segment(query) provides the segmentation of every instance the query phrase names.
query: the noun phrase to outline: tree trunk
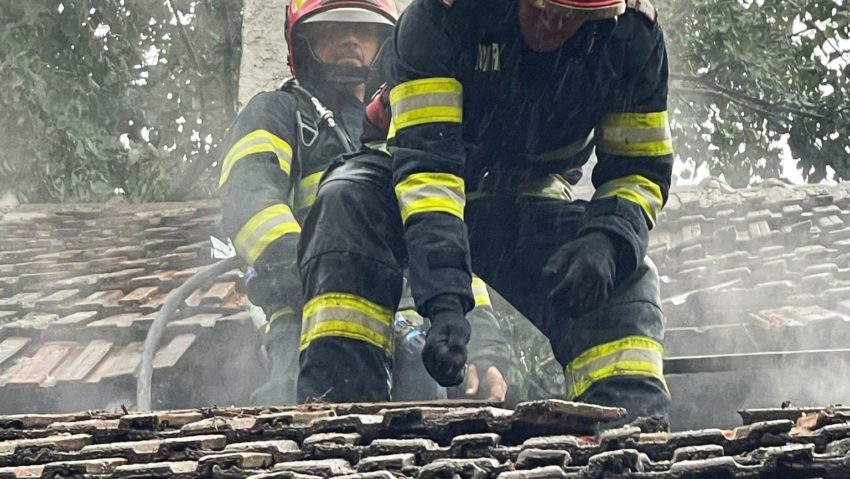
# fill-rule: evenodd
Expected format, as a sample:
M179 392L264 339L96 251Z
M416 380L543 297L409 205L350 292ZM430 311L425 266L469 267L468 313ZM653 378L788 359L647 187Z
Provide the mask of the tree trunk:
M285 10L288 0L245 0L242 27L242 51L238 92L240 109L257 93L276 89L290 73L287 63L287 47L284 34Z

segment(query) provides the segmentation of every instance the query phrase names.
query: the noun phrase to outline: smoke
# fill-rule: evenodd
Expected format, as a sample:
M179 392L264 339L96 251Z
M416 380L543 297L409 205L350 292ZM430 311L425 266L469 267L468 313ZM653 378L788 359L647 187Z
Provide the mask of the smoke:
M668 320L666 346L669 365L689 356L706 357L689 361L692 372L667 377L674 402L671 415L676 428L735 426L741 423L734 411L746 408L776 408L786 400L797 406L822 406L847 402L850 390L846 377L848 354L842 350L850 340L846 280L849 273L844 221L849 218L846 187L794 186L774 182L744 190L732 190L714 178L694 187L673 189L664 219L660 218L650 251L661 270L663 305Z

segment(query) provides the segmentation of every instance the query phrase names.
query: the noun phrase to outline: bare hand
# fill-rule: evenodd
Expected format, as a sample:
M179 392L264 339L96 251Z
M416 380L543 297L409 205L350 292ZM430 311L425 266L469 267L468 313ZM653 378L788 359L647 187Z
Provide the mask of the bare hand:
M489 386L489 395L486 401L500 402L504 401L507 393L508 386L501 372L494 366L490 366L486 372L486 382ZM474 364L469 364L467 370L465 395L471 397L477 396L481 383L477 369Z

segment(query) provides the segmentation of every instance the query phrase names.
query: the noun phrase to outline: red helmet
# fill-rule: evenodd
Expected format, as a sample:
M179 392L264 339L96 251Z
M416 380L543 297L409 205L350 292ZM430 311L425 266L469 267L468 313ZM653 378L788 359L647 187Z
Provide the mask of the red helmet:
M286 11L285 35L289 50L288 61L293 74L295 74L301 60L301 52L297 51L298 47L298 34L299 26L307 23L323 22L369 23L387 26L386 34L389 35L398 18L399 14L393 0L292 0Z
M624 13L626 9L626 0L537 0L543 5L567 13L580 14L585 15L591 19L596 19L613 18Z

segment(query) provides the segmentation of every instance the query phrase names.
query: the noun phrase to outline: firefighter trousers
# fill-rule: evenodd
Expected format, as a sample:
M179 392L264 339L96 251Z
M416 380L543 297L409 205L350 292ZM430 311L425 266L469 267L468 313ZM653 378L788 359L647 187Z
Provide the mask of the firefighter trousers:
M637 271L616 285L610 297L596 309L578 317L567 311L559 311L546 297L558 278L545 279L541 272L552 254L575 236L587 203L504 193L469 198L465 209L473 271L529 319L549 340L556 358L564 368L568 399L629 409L629 418L652 415L666 416L669 397L662 373L664 318L661 312L658 273L648 258ZM298 259L306 298L301 343L301 373L298 391L299 401L318 398L336 402L389 400L392 362L392 313L401 293L403 269L407 261L401 218L392 185L389 160L377 154L352 158L328 172L319 190L318 198L304 225Z

